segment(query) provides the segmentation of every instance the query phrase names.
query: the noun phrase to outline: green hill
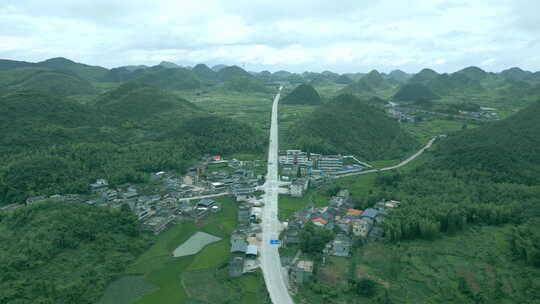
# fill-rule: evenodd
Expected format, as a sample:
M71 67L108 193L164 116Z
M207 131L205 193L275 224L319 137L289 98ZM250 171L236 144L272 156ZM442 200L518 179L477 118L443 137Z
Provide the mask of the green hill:
M534 73L528 72L530 71L525 71L517 67L512 67L514 68L507 69L501 72L499 75L504 78L509 80L518 81L522 81L530 79L533 74Z
M133 71L125 67L118 67L120 68L115 68L111 69L103 76L103 80L109 82L124 82L132 79L134 74Z
M9 91L24 90L34 90L52 94L59 96L65 96L83 94L94 94L95 90L92 84L88 81L74 74L45 68L17 68L0 72L0 86Z
M423 84L419 83L410 83L402 86L394 96L393 98L398 101L407 101L422 102L431 101L440 97L433 92L433 91Z
M322 99L316 90L311 85L307 84L302 84L297 86L294 90L282 99L281 104L295 104L314 105L318 105L322 103Z
M396 121L391 119L381 110L371 106L366 102L351 95L340 95L330 102L319 107L312 113L304 117L290 128L286 133L286 140L289 146L316 153L334 154L339 153L347 155L352 154L367 160L401 158L407 152L416 148L419 144L404 132Z
M437 167L447 168L454 170L476 170L488 172L498 181L515 182L531 184L540 184L540 136L540 101L508 118L477 129L465 131L452 136L445 140L441 141L437 150Z
M209 81L216 81L217 79L217 73L204 64L197 64L194 68L193 66L192 72L196 74L200 79L205 79Z
M489 74L483 70L477 67L473 66L471 66L463 69L455 73L460 74L462 74L473 80L480 81L486 78Z
M372 70L361 79L366 85L372 88L378 88L387 86L387 84L380 73L376 70Z
M45 67L74 74L84 79L91 81L101 81L107 72L107 69L102 67L94 66L78 63L62 57L45 60L46 61L36 63L37 66Z
M158 67L160 68L140 70L133 72L136 73L140 72L141 76L133 78L138 82L148 84L162 89L173 90L188 90L201 88L205 83L191 71L183 68L166 68Z
M137 121L157 119L159 115L171 116L177 119L197 113L202 113L202 111L191 103L165 91L146 84L134 81L127 83L112 91L105 94L97 101L96 105L98 110L105 115L114 117L113 121L120 122L128 120Z
M400 70L394 70L389 73L388 77L393 80L402 83L407 82L411 77L412 76Z
M222 81L226 81L238 78L251 78L255 77L253 76L249 73L241 68L237 66L229 66L223 68L218 71L217 72L217 78Z
M248 125L230 119L210 115L189 102L163 90L136 82L129 82L101 96L95 103L78 104L61 97L33 91L22 91L0 96L0 175L0 204L4 204L24 201L27 197L41 194L48 195L59 193L83 193L88 191L88 183L97 178L106 178L114 185L143 182L148 178L148 172L163 170L184 170L192 160L206 153L230 154L235 153L258 153L264 148L264 136L257 130Z
M342 89L340 93L345 94L365 95L368 94L373 93L373 88L368 85L363 79L359 79L359 80L353 82Z
M132 212L95 207L80 203L61 202L49 202L9 212L0 211L0 231L2 238L0 245L0 261L2 273L0 303L97 303L109 282L122 275L125 268L149 247L150 239L141 233L140 225Z
M336 83L341 84L345 84L347 85L352 83L353 81L348 75L342 74L344 75L340 75L335 81Z
M28 67L32 67L36 64L33 63L21 61L9 60L4 59L0 59L0 71L8 70L11 69Z
M409 81L412 82L426 83L431 80L435 78L439 75L438 73L431 69L423 69L418 73L413 75Z

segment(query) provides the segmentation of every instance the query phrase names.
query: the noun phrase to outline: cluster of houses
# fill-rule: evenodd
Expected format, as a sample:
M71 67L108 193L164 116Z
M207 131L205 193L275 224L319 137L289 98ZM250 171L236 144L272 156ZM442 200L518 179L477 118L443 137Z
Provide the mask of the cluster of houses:
M26 201L26 206L50 200L59 200L84 203L97 206L107 206L113 208L129 207L146 229L157 234L163 231L180 216L199 218L220 210L219 204L209 198L217 196L234 194L240 201L254 194L257 186L263 182L262 175L255 175L255 168L258 164L254 161L224 160L218 155L205 157L205 161L198 162L190 168L186 174L182 176L169 172L158 172L150 174L150 184L128 184L112 187L106 179L98 179L89 185L90 194L72 194L30 197Z
M340 190L329 202L328 206L322 207L316 207L309 205L295 213L288 221L287 226L282 236L283 247L301 243L301 232L305 225L309 222L317 226L334 230L336 234L335 238L326 245L323 251L324 256L350 257L354 240L377 240L383 236L383 231L380 223L384 222L384 216L394 208L396 208L400 205L400 201L387 201L383 200L377 203L372 208L368 208L364 210L354 209L350 194L348 190ZM303 259L295 261L289 268L290 280L293 284L299 285L308 280L313 269L312 261Z
M262 209L263 205L262 198L254 195L236 196L239 205L237 215L237 226L233 232L230 239L231 245L231 254L229 262L229 275L232 277L237 277L247 273L255 271L260 266L257 260L258 254L258 249L260 245L260 233L262 232L261 221Z

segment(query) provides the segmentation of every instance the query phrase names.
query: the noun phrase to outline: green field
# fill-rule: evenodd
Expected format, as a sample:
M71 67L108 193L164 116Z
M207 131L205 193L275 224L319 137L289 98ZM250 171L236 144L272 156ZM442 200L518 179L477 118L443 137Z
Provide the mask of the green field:
M138 258L126 271L126 276L109 286L101 304L113 303L109 299L122 299L115 303L124 304L185 303L192 298L199 301L211 300L205 303L223 303L228 300L239 299L245 294L251 296L250 301L258 294L256 284L243 284L243 277L240 283L228 278L227 271L227 264L229 256L229 237L236 224L236 202L230 197L216 199L223 207L221 212L210 216L198 222L187 220L175 225L158 236L153 246ZM223 238L223 240L207 246L195 255L176 258L172 257L172 251L197 231L203 231ZM203 286L212 286L212 293L208 294L208 298L190 297L190 295L200 295L199 289ZM130 284L124 282L136 280L133 278L139 278L138 284ZM251 279L244 279L257 281L261 279L257 274ZM216 302L215 299L219 299L224 302ZM141 275L145 279L140 281ZM135 295L133 289L137 289Z
M540 269L528 266L514 259L510 251L506 236L511 226L498 227L470 227L466 232L456 235L444 236L434 241L410 241L392 245L379 242L370 243L358 249L353 257L347 261L330 259L321 270L319 283L323 284L331 289L339 291L331 303L508 303L538 303L529 299L538 299L540 287ZM354 279L369 279L376 283L376 294L370 297L358 296L347 284L347 279L350 275L350 265L354 265ZM300 298L312 304L325 303L317 293L306 285L301 291Z

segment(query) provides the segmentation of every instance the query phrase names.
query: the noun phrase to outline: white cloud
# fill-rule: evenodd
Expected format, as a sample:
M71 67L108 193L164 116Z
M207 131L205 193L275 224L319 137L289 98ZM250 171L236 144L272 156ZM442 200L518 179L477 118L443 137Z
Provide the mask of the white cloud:
M318 0L231 1L217 0L184 1L166 0L147 1L139 0L123 1L100 0L88 1L58 0L4 0L0 6L0 58L35 61L58 56L63 56L82 62L110 67L127 64L155 64L163 59L183 64L210 63L245 64L252 69L277 69L354 72L376 69L387 71L398 68L413 72L427 66L442 71L454 71L470 65L478 65L489 70L499 70L513 65L536 71L540 68L538 60L540 28L535 11L540 11L540 5L523 0L468 0L368 1L346 0L337 2Z

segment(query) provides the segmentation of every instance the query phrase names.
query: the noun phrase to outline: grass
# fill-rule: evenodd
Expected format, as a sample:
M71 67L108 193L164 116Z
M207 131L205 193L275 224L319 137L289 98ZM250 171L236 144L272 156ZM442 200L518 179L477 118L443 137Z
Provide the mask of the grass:
M316 190L309 190L304 197L300 198L292 197L288 195L280 195L278 205L278 213L280 220L284 220L288 218L292 215L297 211L312 203L316 206L325 206L328 202L327 198L322 195Z
M430 119L419 122L413 123L405 123L401 124L402 128L421 142L426 142L433 137L437 135L443 134L447 134L459 131L466 127L467 128L474 128L479 125L473 123L456 120L434 119Z
M356 267L353 274L356 279L370 279L377 284L377 294L370 298L357 296L352 292L342 292L334 299L334 303L356 303L357 299L364 303L460 303L535 303L530 301L538 296L540 269L528 266L520 261L516 261L509 249L509 243L506 237L512 226L471 226L466 231L451 235L442 235L434 241L419 240L402 242L398 244L387 244L383 242L373 242L359 248L353 257ZM347 290L346 280L350 274L348 266L343 267L343 261L332 261L332 257L327 264L320 269L322 281L338 290ZM309 303L320 303L318 295L308 288L301 288L299 297Z
M103 296L97 304L128 304L156 290L158 287L146 281L143 276L137 276L131 275L129 276L125 276L111 283L106 290Z
M221 204L222 208L221 212L210 215L198 222L187 220L173 226L158 236L153 246L138 258L126 271L126 275L142 275L147 283L158 287L158 289L131 303L136 304L151 304L155 303L166 304L186 303L189 299L188 291L192 294L192 290L185 290L181 280L183 274L194 270L215 271L226 263L229 257L229 237L236 224L236 204L231 197L224 197L214 199ZM195 255L176 258L172 257L172 251L178 246L184 242L197 231L203 231L223 238L223 240L209 245ZM127 297L128 288L119 288L119 297ZM213 288L224 288L223 282L219 282Z

